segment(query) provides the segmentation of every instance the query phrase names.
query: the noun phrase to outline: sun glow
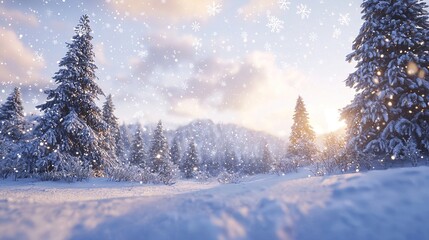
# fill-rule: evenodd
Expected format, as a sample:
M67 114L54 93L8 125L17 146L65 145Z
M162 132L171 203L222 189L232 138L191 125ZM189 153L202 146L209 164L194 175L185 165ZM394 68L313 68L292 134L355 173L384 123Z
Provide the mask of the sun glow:
M345 122L340 120L340 112L336 109L331 108L327 108L323 110L322 109L324 118L322 119L315 119L310 117L310 123L313 127L316 134L323 134L336 131L340 129L345 127Z

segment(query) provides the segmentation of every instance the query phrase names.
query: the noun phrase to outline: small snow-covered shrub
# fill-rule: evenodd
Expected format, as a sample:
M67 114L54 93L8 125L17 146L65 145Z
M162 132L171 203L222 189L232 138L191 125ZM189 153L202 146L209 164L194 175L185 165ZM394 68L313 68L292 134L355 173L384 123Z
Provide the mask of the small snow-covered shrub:
M310 166L310 170L313 174L315 176L323 176L328 175L333 173L338 172L338 166L334 160L332 159L321 159L317 161L316 161Z
M208 181L210 177L209 173L203 171L199 171L195 174L194 178L199 182L206 182Z
M58 181L62 180L67 182L82 181L87 179L92 176L93 176L93 172L90 167L84 167L81 165L77 163L72 163L74 164L69 164L67 170L62 170L54 169L50 171L48 171L40 172L38 176L39 176L42 181Z
M288 159L284 159L282 160L278 160L280 161L276 162L274 172L278 174L279 175L288 174L286 173L297 172L298 170L298 166L299 166L298 162L293 160Z
M313 163L310 167L310 171L316 176L322 176L331 174L336 173L344 172L348 170L351 166L348 166L348 160L350 157L345 155L345 145L344 136L333 133L329 133L324 139L324 147L322 151L318 155Z
M147 170L133 165L118 165L120 166L113 167L105 171L108 178L112 181L120 182L123 181L127 181L145 183L143 184L152 183L160 183L161 181L159 177Z
M238 173L229 173L225 171L218 176L218 182L223 184L227 184L234 183L234 184L239 183L241 182L242 176Z

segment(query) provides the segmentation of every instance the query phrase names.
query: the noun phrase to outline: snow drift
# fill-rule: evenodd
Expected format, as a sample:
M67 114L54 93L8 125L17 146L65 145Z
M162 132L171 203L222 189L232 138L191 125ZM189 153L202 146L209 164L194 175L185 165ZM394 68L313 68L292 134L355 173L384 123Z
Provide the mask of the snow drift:
M119 183L109 182L103 179L92 179L88 182L70 184L54 182L33 182L29 180L9 181L0 181L0 239L317 239L429 239L429 231L427 225L429 190L429 167L419 167L322 177L307 177L307 172L303 170L299 173L279 177L272 175L260 175L248 178L238 184L200 183L193 181L181 181L171 186L140 185L133 183Z

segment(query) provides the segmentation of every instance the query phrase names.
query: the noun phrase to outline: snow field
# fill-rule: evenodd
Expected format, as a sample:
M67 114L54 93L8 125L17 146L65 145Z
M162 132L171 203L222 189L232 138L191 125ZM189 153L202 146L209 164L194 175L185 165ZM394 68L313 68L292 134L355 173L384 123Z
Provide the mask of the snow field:
M10 180L0 181L0 239L429 239L429 229L427 225L429 190L429 167L395 169L322 177L308 177L305 170L285 176L261 175L246 178L242 183L222 185L215 182L203 183L192 181L180 181L171 186L143 185L132 183L121 183L109 182L104 179L92 179L88 182L77 183L37 182L22 180L15 182Z

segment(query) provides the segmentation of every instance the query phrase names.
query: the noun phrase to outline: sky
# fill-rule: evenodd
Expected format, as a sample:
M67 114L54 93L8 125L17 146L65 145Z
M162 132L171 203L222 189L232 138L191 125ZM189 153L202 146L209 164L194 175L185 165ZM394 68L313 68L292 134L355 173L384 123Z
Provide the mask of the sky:
M4 101L15 86L21 87L26 114L41 114L34 106L45 102L47 95L42 91L57 87L52 78L59 69L58 64L67 52L66 42L70 42L81 15L86 14L90 17L95 55L97 82L106 94L112 94L116 109L115 113L120 122L150 124L161 120L170 129L186 124L195 119L210 119L218 123L233 123L281 137L287 137L290 131L296 100L300 95L306 105L312 127L318 135L337 130L344 125L339 119L339 110L349 104L355 92L345 86L344 81L350 73L354 71L355 63L346 63L345 58L352 50L352 43L362 25L360 0L265 0L100 0L90 1L58 0L26 0L20 1L0 0L0 102ZM100 107L105 99L100 95Z

